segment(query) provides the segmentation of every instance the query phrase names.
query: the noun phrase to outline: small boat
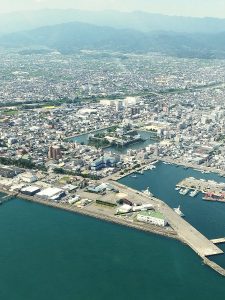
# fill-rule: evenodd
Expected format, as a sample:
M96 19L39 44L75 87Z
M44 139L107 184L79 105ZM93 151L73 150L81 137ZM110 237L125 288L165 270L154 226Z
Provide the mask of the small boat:
M180 190L180 187L176 187L175 190L178 190L176 191Z
M197 189L192 191L191 190L190 195L191 197L195 197L199 192Z
M176 208L174 208L174 210L179 216L184 217L184 215L180 209L180 205Z
M184 189L182 191L182 189L178 192L182 195L186 195L189 191L189 189L188 188Z
M137 175L131 175L132 178L137 178Z
M143 171L138 171L137 173L141 175L143 175Z

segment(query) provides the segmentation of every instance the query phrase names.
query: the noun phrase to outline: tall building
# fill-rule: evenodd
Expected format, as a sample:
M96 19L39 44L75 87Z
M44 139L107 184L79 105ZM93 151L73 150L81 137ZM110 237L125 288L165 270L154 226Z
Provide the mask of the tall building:
M60 147L56 145L52 145L54 146L50 146L49 149L48 154L48 158L51 159L57 160L63 157L62 156L62 155Z

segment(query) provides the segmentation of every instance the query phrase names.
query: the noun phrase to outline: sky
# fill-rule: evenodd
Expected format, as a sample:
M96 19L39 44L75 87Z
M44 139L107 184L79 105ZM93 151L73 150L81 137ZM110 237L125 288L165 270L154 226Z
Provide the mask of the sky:
M204 16L225 18L225 0L0 0L0 12L3 13L15 11L24 10L51 8L60 8L64 9L71 8L86 10L103 10L110 9L124 11L133 11L137 10L142 11L146 11L154 13L160 13L170 15L193 16L206 17Z

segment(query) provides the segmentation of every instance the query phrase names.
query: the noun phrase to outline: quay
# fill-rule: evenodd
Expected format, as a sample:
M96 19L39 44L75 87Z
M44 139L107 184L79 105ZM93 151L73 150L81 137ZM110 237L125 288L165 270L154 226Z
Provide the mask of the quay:
M215 173L221 176L225 176L225 171L223 170L218 169L213 167L210 167L202 165L192 163L183 161L184 160L177 159L173 159L169 157L165 157L155 156L155 160L156 159L160 161L165 162L176 165L182 166L186 168L191 168L203 173Z
M175 231L166 229L166 228L161 227L149 224L141 223L135 223L125 219L123 219L118 216L112 215L107 213L103 210L99 209L98 212L95 208L94 211L91 206L87 206L82 208L76 207L76 206L64 203L53 202L51 201L43 200L39 198L22 194L18 193L17 198L28 201L55 208L62 209L69 212L76 213L87 216L91 217L112 223L129 227L139 230L147 232L161 235L166 237L180 240Z
M142 193L125 186L117 182L112 183L121 191L127 194L129 199L138 198L139 196L143 203L145 201L149 203L149 198L156 209L164 215L169 224L179 236L181 241L182 241L191 247L199 256L203 258L207 256L221 254L224 252L215 245L203 235L190 224L182 218L171 208L167 204L160 200L154 197L149 197Z

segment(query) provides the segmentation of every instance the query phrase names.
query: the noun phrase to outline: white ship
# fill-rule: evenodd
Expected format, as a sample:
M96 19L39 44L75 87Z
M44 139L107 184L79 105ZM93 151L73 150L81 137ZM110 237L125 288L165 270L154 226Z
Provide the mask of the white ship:
M147 187L147 189L142 191L144 194L150 197L151 197L154 195L150 192L149 187Z
M184 217L184 215L180 209L180 205L176 208L174 208L174 210L179 216Z

